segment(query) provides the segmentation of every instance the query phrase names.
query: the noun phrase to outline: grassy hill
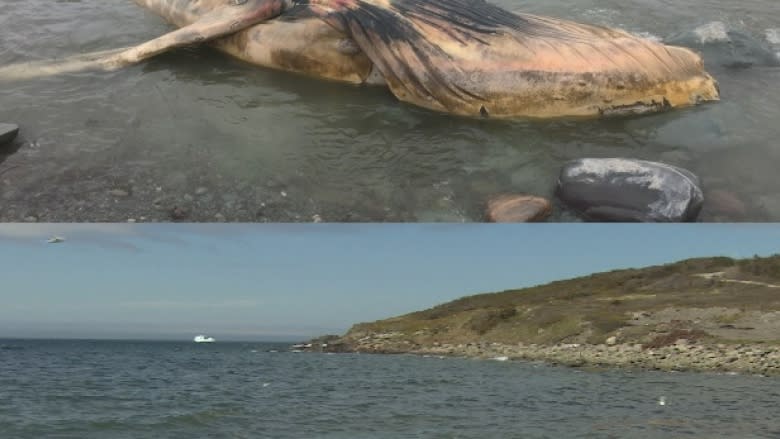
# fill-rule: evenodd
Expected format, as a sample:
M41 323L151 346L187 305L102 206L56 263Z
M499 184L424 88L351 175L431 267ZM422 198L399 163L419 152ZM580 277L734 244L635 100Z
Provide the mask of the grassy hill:
M780 255L739 260L723 257L701 258L645 268L618 270L527 288L464 297L426 310L374 322L356 324L340 341L353 346L362 339L385 340L385 349L402 351L409 346L480 342L543 344L577 343L600 344L613 337L621 343L640 343L646 346L666 346L681 338L716 343L735 343L742 342L780 344Z

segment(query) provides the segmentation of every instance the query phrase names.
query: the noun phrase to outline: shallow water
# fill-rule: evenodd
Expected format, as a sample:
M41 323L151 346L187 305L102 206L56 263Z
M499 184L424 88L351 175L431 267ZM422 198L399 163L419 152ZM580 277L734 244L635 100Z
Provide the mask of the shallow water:
M701 176L707 200L702 221L780 221L780 179L776 178L780 149L780 11L775 0L698 0L681 3L668 0L513 1L499 0L498 4L511 9L621 27L646 36L701 50L708 69L720 82L723 101L693 109L640 118L603 121L515 121L471 120L434 113L397 102L386 90L335 84L248 66L208 49L182 50L115 73L93 72L0 84L0 121L20 123L23 132L17 143L0 151L0 220L81 221L169 220L173 218L198 221L480 221L485 201L494 193L523 192L551 197L561 164L580 157L630 157L657 160L688 168ZM5 0L0 21L0 66L132 45L170 30L162 20L128 0ZM577 218L557 205L553 221L571 221Z
M397 356L272 353L266 351L277 346L254 343L228 343L204 344L161 342L58 341L0 340L0 431L10 438L60 437L65 438L201 437L338 438L504 438L617 437L648 438L687 437L728 438L772 438L780 434L775 404L780 396L780 381L768 378L706 374L607 371L591 372L527 363Z

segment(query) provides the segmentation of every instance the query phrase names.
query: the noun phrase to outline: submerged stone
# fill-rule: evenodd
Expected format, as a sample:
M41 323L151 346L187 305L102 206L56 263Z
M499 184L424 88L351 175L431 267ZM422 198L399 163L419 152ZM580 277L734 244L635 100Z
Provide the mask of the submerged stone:
M773 67L780 66L780 59L777 57L768 34L765 42L749 33L738 30L727 24L719 21L715 21L667 38L665 42L672 45L689 47L697 50L711 64L718 64L728 68L746 68L756 66L768 66Z
M13 141L17 137L19 129L18 125L5 123L0 123L0 146L4 145Z
M735 193L721 189L708 191L706 211L710 214L722 216L734 220L740 220L747 216L748 209L745 203Z
M495 197L488 202L487 210L485 216L487 221L499 223L537 222L545 220L551 214L552 208L551 204L547 199L528 195L518 195L506 194Z
M630 159L615 158L599 159L587 158L568 162L562 170L558 181L557 196L566 204L588 220L597 221L662 222L679 222L696 220L703 203L703 194L699 186L699 179L690 171L662 163Z

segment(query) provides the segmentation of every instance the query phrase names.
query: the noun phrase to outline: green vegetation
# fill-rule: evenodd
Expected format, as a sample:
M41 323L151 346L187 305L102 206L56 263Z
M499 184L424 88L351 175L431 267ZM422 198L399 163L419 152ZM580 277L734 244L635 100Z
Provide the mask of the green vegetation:
M679 338L698 340L729 341L727 329L739 330L737 323L758 312L780 311L780 289L772 286L780 284L780 255L742 260L720 257L691 259L669 264L639 269L618 270L527 288L464 297L429 309L385 320L355 325L343 339L356 340L368 334L393 333L404 339L405 343L422 344L437 342L458 343L481 341L505 343L602 343L611 336L619 336L622 342L639 342L655 345L672 343ZM661 316L663 310L675 310L681 317L665 322ZM695 316L695 309L721 309L716 315ZM758 334L762 329L753 325L739 333L739 337L746 337L745 332L751 330Z
M736 261L736 265L739 269L739 273L747 279L766 278L780 279L780 259L775 254L775 256L764 258L755 255L753 258Z

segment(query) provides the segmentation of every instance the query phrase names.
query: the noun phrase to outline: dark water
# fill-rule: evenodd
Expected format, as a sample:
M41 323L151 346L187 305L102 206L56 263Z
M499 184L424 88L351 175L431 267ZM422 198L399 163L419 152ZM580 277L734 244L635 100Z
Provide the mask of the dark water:
M500 192L526 192L550 197L561 165L567 160L584 157L632 157L657 160L685 167L699 174L709 199L701 218L706 221L780 221L780 179L776 178L780 149L780 10L776 0L688 0L601 0L565 1L495 0L506 8L613 26L701 51L709 70L720 82L724 101L699 108L643 118L606 121L508 122L471 120L437 114L399 103L385 90L335 84L247 66L207 49L180 51L116 73L91 72L0 84L0 121L13 121L23 126L20 142L0 153L0 220L83 221L170 220L175 207L179 218L200 221L309 221L319 218L328 221L479 221L486 198ZM158 36L171 28L129 0L4 0L0 20L0 66L131 45ZM553 221L575 220L558 206Z
M636 372L589 372L524 363L392 356L269 353L276 345L249 343L218 343L209 345L171 342L43 341L0 340L0 430L3 438L125 438L148 437L173 438L213 437L238 438L470 438L653 437L776 438L780 433L777 405L780 400L780 381L768 378L703 374ZM667 405L657 404L663 396Z

